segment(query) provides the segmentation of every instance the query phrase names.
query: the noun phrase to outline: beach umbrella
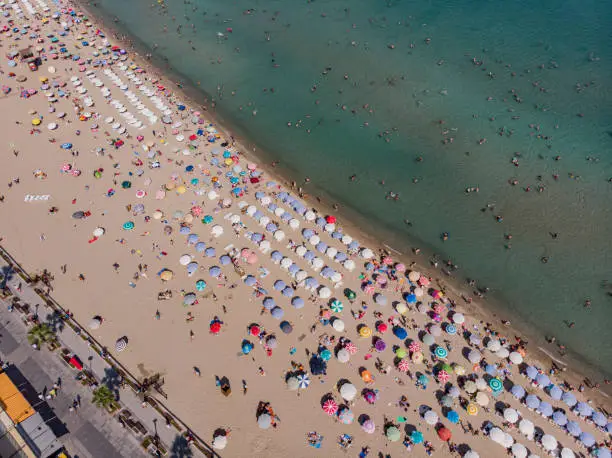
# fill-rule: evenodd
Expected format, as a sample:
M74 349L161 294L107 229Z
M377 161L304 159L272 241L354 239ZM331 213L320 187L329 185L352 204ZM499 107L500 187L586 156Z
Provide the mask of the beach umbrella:
M517 352L511 352L508 357L509 361L513 363L514 364L520 364L523 362L523 358L521 354Z
M435 342L435 338L430 334L425 334L423 337L423 342L426 346L430 346L434 344Z
M299 387L299 383L297 377L289 377L286 381L286 383L288 390L293 391L297 390Z
M460 396L460 392L459 388L453 385L448 390L448 394L451 398L455 399L459 397Z
M253 349L253 344L247 340L245 338L242 343L242 353L245 354L245 355L250 353Z
M199 266L197 262L192 262L187 265L186 269L189 276L193 275L198 269Z
M397 366L398 370L399 370L402 372L407 372L409 369L409 361L406 359L402 359L398 362Z
M466 392L470 394L472 394L476 392L477 391L477 387L475 382L471 380L468 380L464 385L463 387Z
M489 436L491 440L501 445L502 445L505 439L505 433L499 428L497 427L493 427L489 433Z
M465 322L465 318L463 314L461 313L455 312L454 314L453 312L452 318L453 322L459 325L463 324Z
M551 404L545 401L541 401L539 406L538 406L536 410L542 415L546 417L550 417L553 413L553 409Z
M438 346L434 349L434 353L438 358L442 359L446 358L448 354L447 350L444 347Z
M393 329L393 333L398 339L402 340L406 339L408 335L406 330L403 328L398 326L394 326Z
M388 327L386 323L382 322L377 322L376 325L376 330L381 333L385 333L388 329Z
M338 415L338 420L343 424L344 424L348 425L353 423L354 419L354 415L352 411L347 407L343 407L339 412Z
M127 347L128 342L128 338L126 336L119 338L116 342L115 346L115 350L118 352L120 352L124 351Z
M521 419L518 426L520 432L525 435L527 436L531 436L534 432L535 428L535 426L533 422L527 419Z
M574 437L579 437L582 432L582 430L580 426L577 422L573 421L568 421L566 425L566 429L567 433Z
M559 444L554 436L548 434L544 434L541 439L541 443L544 448L545 449L549 451L555 450Z
M379 293L376 293L374 296L374 302L379 305L383 306L387 304L387 297Z
M468 450L463 456L463 458L480 458L480 455L476 452L472 450Z
M480 377L477 377L474 381L476 385L477 390L483 390L483 391L487 389L487 383L485 379Z
M513 385L511 389L511 393L515 398L520 400L521 399L525 396L526 392L524 388L520 385Z
M283 280L276 280L273 285L274 289L278 291L282 291L287 285L286 284Z
M488 405L489 401L489 397L483 392L478 392L476 395L475 400L477 404L484 407Z
M270 310L272 310L276 305L274 299L271 297L265 297L262 302L265 309Z
M340 349L337 353L337 355L336 356L339 362L344 363L348 362L350 358L350 355L346 349Z
M579 440L588 448L593 446L596 442L595 438L591 433L587 432L582 432L579 436Z
M551 384L551 382L548 376L542 373L540 373L536 376L535 380L536 384L537 384L542 388L544 388Z
M325 299L329 298L331 295L331 290L327 287L323 287L319 289L318 294L320 298Z
M328 399L323 403L322 407L325 413L326 413L330 416L332 416L336 414L338 410L338 404L332 399Z
M574 452L570 449L565 447L561 449L560 458L574 458L575 456Z
M221 323L217 320L215 320L210 323L209 330L212 334L218 334L221 330Z
M604 427L608 424L606 416L602 413L598 411L596 411L592 413L591 419L597 426Z
M549 387L549 389L548 393L551 398L555 400L559 400L562 398L563 392L563 391L560 387L556 385L553 385Z
M374 347L377 352L381 352L385 350L386 348L386 344L381 338L377 339L374 345Z
M526 458L528 455L528 451L524 445L517 443L516 443L512 445L511 450L512 453L515 458Z
M452 410L449 410L446 415L447 420L453 424L457 424L459 421L459 415L456 411Z
M391 426L386 429L386 436L389 441L394 442L399 441L401 437L401 434L398 428L394 426Z
M515 423L518 421L519 417L518 413L515 409L511 408L506 408L503 413L504 418L507 422L511 423Z
M531 409L537 409L539 406L541 402L537 395L531 394L530 394L526 396L525 401L526 406Z
M535 380L539 373L538 369L533 366L527 366L527 367L525 370L525 376L530 379L533 380Z
M377 393L373 390L369 389L365 389L362 393L364 400L369 404L374 404L378 398Z
M231 263L231 259L228 255L224 255L219 258L221 266L222 265L227 265Z
M411 357L411 361L416 364L423 362L424 357L422 353L420 352L414 352Z
M292 288L288 286L282 290L282 295L286 297L293 297L295 293L295 290Z
M341 386L340 391L340 396L345 400L349 402L355 399L355 398L357 394L357 390L355 386L353 384L349 383L345 383Z
M413 444L417 445L423 442L424 440L423 434L419 431L416 430L412 431L410 435L410 439Z
M221 450L225 449L227 445L227 436L223 435L218 435L213 438L212 445L213 448Z
M450 440L452 436L452 435L451 431L447 428L446 427L442 427L437 430L438 437L443 441L446 442Z
M93 330L98 329L102 323L102 321L101 317L97 316L94 316L90 321L88 327Z
M287 321L284 321L280 323L280 328L284 334L290 334L291 333L293 329L291 324Z
M371 419L367 419L367 420L363 422L361 426L363 431L369 434L371 434L375 432L375 424Z
M205 256L209 257L213 257L216 255L216 251L213 247L209 247L205 249Z
M367 326L363 325L359 327L359 331L358 331L360 336L366 338L371 336L372 334L372 329Z
M470 334L469 338L470 344L475 345L479 345L481 342L481 340L479 336L475 334Z
M498 372L497 366L496 366L492 364L487 364L485 367L485 372L490 375L492 376L496 376Z
M567 417L562 411L558 410L553 412L552 419L555 423L556 424L560 426L564 426L566 425L568 421Z
M476 404L472 403L469 403L466 408L466 412L471 416L477 415L479 410Z
M406 302L410 304L413 304L417 302L417 298L415 294L407 294L405 297Z
M409 344L408 349L411 352L417 352L421 350L421 347L418 341L413 341Z
M271 425L272 420L271 416L267 413L264 413L259 416L257 420L259 428L264 429L268 429Z
M353 343L349 341L345 341L345 343L344 348L352 355L356 354L358 351L358 347Z
M341 319L333 318L331 322L333 329L338 332L343 332L345 328L345 324L344 323Z
M501 344L499 340L497 339L490 339L487 343L487 350L488 350L492 352L496 352L500 350L501 348Z
M196 242L195 248L197 252L203 252L206 248L206 244L203 242L198 242L197 244Z
M476 364L479 363L482 358L482 357L481 353L477 350L471 350L468 355L468 359L472 364Z
M339 313L343 310L343 306L342 302L336 299L332 301L330 305L330 309L335 313Z
M440 370L436 375L437 378L439 382L444 383L449 380L450 376L448 372L444 370Z
M447 334L451 335L455 335L457 331L457 330L455 326L451 324L447 324L445 327L445 330Z
M306 374L301 374L297 376L298 388L303 389L307 388L309 386L310 382L309 376Z
M300 309L304 307L304 300L301 298L297 296L296 296L291 299L291 303L294 308L299 309Z
M160 279L163 281L168 281L172 279L173 277L173 273L172 271L168 269L164 269L160 274Z
M495 392L500 392L503 388L503 384L499 378L493 378L489 380L489 387Z
M183 300L183 304L186 305L192 305L196 302L197 298L195 293L188 293L184 295Z
M217 266L213 266L209 268L209 274L213 277L219 277L221 273L221 269Z
M247 275L244 279L244 283L248 286L252 286L256 285L257 281L257 280L254 276L250 275Z
M439 419L437 413L432 410L428 410L423 416L424 419L426 423L430 425L434 425L438 423Z
M575 412L579 415L584 417L588 417L592 415L593 411L593 409L587 403L583 402L579 402L576 406L575 408Z
M278 320L282 319L284 315L284 313L283 309L277 306L275 306L270 312L272 317Z
M594 451L594 455L598 458L612 458L612 453L609 448L601 447Z

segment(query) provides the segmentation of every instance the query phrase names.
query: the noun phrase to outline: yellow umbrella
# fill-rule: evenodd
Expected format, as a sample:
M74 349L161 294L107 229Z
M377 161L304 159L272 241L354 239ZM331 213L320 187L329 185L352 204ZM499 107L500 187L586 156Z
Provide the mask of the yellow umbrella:
M403 315L408 311L408 309L407 305L403 303L399 303L398 305L397 303L396 310L397 312Z
M172 279L173 277L173 272L170 270L164 270L161 274L160 276L162 281L168 281Z
M478 411L478 407L475 404L471 403L467 406L466 410L468 414L472 416L477 415Z
M458 364L455 364L453 367L455 374L460 375L464 375L466 372L465 368L462 366Z
M362 326L359 330L359 335L362 337L366 338L371 336L372 334L372 329L367 326Z
M225 165L229 166L233 164L235 162L232 159L228 158L224 161L225 163Z
M33 124L31 125L37 126L41 124L41 120L38 118L34 118L35 119L32 119L31 123Z
M181 185L176 188L176 192L179 194L184 194L186 191L186 187L183 185Z

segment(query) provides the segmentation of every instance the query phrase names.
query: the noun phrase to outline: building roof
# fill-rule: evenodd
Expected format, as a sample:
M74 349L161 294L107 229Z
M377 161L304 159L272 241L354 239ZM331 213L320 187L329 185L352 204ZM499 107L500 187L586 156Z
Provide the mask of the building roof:
M20 423L33 415L35 411L19 390L5 373L0 373L0 406L7 414L14 423Z
M32 415L17 425L16 428L24 440L37 456L44 458L50 456L61 449L62 445L57 438L49 426L38 412Z

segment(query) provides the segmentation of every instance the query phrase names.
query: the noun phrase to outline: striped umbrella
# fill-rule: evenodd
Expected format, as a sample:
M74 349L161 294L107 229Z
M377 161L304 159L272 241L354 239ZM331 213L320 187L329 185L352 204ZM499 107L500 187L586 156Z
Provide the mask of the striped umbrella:
M329 400L325 401L322 407L325 412L330 416L332 416L336 414L338 410L338 404L332 399L327 399Z
M399 370L402 372L407 372L409 369L409 361L406 359L402 359L398 362L397 366L398 370Z
M419 352L421 349L420 343L417 341L413 341L409 344L408 348L410 352Z
M434 351L434 354L439 358L446 358L446 357L448 353L446 349L440 346L437 346Z
M502 391L503 385L500 379L496 378L492 378L489 382L489 385L494 392Z
M358 351L358 347L353 343L349 341L349 342L346 343L344 347L351 355L356 354Z
M342 311L343 310L343 306L342 302L338 300L333 300L330 306L330 308L334 313L338 313Z
M126 349L127 347L128 341L127 337L124 336L116 341L115 348L116 352L120 352Z
M443 383L449 380L450 377L448 373L444 370L440 370L437 374L437 380Z
M298 386L300 389L304 389L308 387L310 383L309 375L305 374L304 374L297 376Z
M478 408L474 403L470 403L466 408L467 413L472 416L477 415L478 411Z

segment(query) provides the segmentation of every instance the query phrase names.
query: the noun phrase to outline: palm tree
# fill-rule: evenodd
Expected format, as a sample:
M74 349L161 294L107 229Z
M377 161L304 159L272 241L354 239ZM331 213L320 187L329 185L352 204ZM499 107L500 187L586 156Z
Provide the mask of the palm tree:
M104 408L109 408L115 401L115 397L111 389L106 386L107 385L103 385L93 391L93 397L92 401L97 407Z
M27 336L29 343L36 346L39 349L42 343L49 342L55 340L55 335L53 329L49 325L45 323L40 323L42 324L37 324L30 329Z

